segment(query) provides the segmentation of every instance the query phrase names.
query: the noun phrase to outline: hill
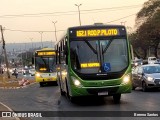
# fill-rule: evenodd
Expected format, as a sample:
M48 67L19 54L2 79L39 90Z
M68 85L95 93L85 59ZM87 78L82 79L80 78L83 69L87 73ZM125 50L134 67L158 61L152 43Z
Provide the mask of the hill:
M8 43L6 44L6 48L7 52L16 51L26 51L27 49L27 51L31 49L40 48L42 47L42 46L41 42L32 42L34 43L28 42L30 43ZM55 43L54 43L50 41L44 41L43 43L43 47L51 47L53 48Z

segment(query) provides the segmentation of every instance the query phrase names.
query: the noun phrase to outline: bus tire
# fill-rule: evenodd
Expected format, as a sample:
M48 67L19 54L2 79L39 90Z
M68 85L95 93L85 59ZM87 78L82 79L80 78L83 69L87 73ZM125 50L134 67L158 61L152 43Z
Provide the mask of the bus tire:
M60 87L60 92L63 97L65 94L65 93Z
M70 101L73 103L75 103L76 99L76 97L69 96Z
M135 90L136 87L133 85L132 86L132 90Z
M146 83L143 81L142 84L142 90L143 92L147 92L148 90Z
M120 103L121 95L122 94L114 94L113 97L114 103Z
M57 80L55 84L56 84L57 87L58 85L58 81Z
M66 84L66 94L67 98L70 98L68 87L67 80L65 80Z
M38 83L40 84L40 87L44 87L44 83L42 82Z
M60 92L62 96L66 94L65 93L62 89L61 84L59 79L59 84Z
M67 81L66 79L66 95L69 100L73 103L74 103L76 99L77 98L69 95L69 91Z

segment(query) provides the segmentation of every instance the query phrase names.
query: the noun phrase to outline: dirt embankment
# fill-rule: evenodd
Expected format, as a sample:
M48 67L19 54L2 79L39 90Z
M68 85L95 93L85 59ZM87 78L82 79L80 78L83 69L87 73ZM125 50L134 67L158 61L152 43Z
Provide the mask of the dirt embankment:
M5 88L10 87L22 87L22 86L30 84L36 82L33 80L28 80L24 78L20 77L22 78L16 78L16 77L11 75L9 79L7 75L8 74L3 73L5 74L0 74L0 87L7 87ZM26 84L21 84L24 83Z

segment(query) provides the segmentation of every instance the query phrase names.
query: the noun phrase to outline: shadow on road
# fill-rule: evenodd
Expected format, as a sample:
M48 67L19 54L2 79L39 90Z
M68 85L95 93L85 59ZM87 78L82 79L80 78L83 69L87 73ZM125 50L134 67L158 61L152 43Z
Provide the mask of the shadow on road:
M149 90L148 88L146 92L160 92L160 88L150 88ZM137 87L135 90L135 91L139 91L143 92L141 87ZM144 93L145 93L145 92L144 91Z
M73 103L78 105L85 106L94 106L92 105L97 106L105 104L104 97L99 97L93 96L87 97L89 96L85 97L80 97L76 98L74 102Z

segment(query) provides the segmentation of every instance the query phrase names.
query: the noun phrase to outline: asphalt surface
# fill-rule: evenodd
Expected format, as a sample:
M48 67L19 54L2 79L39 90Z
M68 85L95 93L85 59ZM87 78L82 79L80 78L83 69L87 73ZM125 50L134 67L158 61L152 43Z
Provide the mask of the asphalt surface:
M154 111L160 111L160 90L156 91L142 92L139 88L134 91L132 91L132 93L127 94L123 94L122 97L120 104L115 104L113 101L112 97L99 98L91 97L87 97L80 99L78 99L76 103L72 103L65 97L67 96L62 96L60 95L59 86L51 86L39 87L39 84L36 83L25 88L16 89L14 90L8 89L0 90L0 101L9 106L15 111L35 111L33 112L40 111L49 112L53 113L53 111L79 111L83 115L79 115L79 117L75 117L75 112L70 112L68 113L72 115L68 115L67 113L63 113L67 116L69 117L56 117L34 118L25 118L25 120L70 120L74 119L79 120L118 120L151 120L159 120L159 117L118 117L117 118L116 113L114 117L106 117L107 115L103 117L95 117L96 116L96 112L91 112L94 117L90 117L93 116L88 117L84 117L83 111L93 111L97 111L97 115L99 111L112 111L114 115L114 111L133 111L137 112L142 111L149 111L147 112Z
M0 113L1 115L0 116L2 116L2 112L13 112L12 108L11 108L5 104L0 101ZM3 117L0 117L0 120L25 120L27 119L15 117L5 117L5 113ZM34 77L29 75L25 76L24 76L21 74L19 74L19 77L23 78L27 78L31 80L35 78ZM19 89L18 87L17 89ZM27 85L27 87L28 87L28 86ZM11 87L11 89L12 89L12 88ZM15 88L14 87L14 89L15 89ZM1 95L1 97L2 97L2 96Z
M13 111L13 110L4 104L0 102L0 111L5 112L9 112ZM20 120L20 118L16 117L5 117L5 113L3 113L4 117L0 117L0 120ZM2 114L2 113L1 112L1 114Z

